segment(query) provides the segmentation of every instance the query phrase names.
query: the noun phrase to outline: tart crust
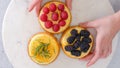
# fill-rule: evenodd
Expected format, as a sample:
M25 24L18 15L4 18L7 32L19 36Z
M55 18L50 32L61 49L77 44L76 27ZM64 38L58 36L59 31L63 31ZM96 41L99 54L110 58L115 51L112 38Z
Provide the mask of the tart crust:
M45 32L41 32L39 33L38 33L32 36L30 40L29 39L28 48L28 54L29 56L35 63L40 64L49 64L53 62L58 56L60 51L60 47L58 42L57 41L57 40L54 36L49 33ZM34 50L38 45L37 46L38 43L34 41L38 40L39 38L39 42L41 38L42 42L47 43L48 43L48 38L50 40L50 44L48 48L51 52L52 58L51 56L49 59L45 59L45 57L41 58L41 56L34 57L35 50ZM56 53L53 53L53 50L54 48L54 52ZM52 50L52 51L51 51L51 50Z
M69 8L67 8L66 4L62 3L64 2L56 1L52 1L45 3L44 6L43 5L39 15L39 22L41 26L45 31L55 34L61 33L62 32L68 28L71 22L72 18ZM68 15L68 17L66 21L65 19L66 25L65 26L61 26L59 31L55 32L55 30L54 32L52 28L47 29L44 24L46 22L41 21L40 18L41 14L43 14L43 11L42 11L44 7L50 7L48 6L52 3L55 3L58 7L59 4L63 4L65 7L65 9L63 10L67 11ZM51 18L51 14L54 12L50 12L49 15L47 14L49 20L53 20ZM57 11L60 17L60 10L59 12L57 8ZM58 21L53 21L53 23L58 23ZM59 16L59 21L61 19Z
M86 29L79 26L73 26L69 27L66 31L65 30L60 40L62 47L63 50L66 55L72 58L82 58L88 55L90 52L93 46L93 37L92 35L88 36L91 38L92 42L88 44L90 45L90 47L86 53L81 52L81 54L82 55L78 56L71 55L71 53L65 50L65 46L69 45L68 44L67 39L70 35L71 36L70 32L72 29L76 29L80 31L83 30L84 30Z

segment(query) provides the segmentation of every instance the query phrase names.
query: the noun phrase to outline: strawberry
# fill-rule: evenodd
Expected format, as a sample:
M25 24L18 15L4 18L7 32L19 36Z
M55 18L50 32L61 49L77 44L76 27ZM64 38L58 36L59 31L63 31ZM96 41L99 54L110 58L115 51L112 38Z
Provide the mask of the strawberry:
M46 15L47 14L49 13L49 8L45 7L44 6L43 11Z
M60 26L58 24L54 24L53 27L53 31L57 32L58 30L59 32Z
M57 12L53 12L52 15L52 19L53 21L57 21L58 20L58 16L59 16Z
M64 21L65 20L68 18L68 13L66 11L62 11L64 12L61 12L61 17Z
M65 26L66 22L64 20L60 20L59 23L60 26Z
M58 8L60 11L64 11L64 5L63 4L59 4L58 7Z
M46 14L42 14L40 17L40 18L43 22L47 21L47 17L48 18Z
M49 20L45 22L45 27L47 28L51 28L53 25L52 21Z
M56 12L56 5L53 3L51 3L49 7L50 11L54 12L55 10Z

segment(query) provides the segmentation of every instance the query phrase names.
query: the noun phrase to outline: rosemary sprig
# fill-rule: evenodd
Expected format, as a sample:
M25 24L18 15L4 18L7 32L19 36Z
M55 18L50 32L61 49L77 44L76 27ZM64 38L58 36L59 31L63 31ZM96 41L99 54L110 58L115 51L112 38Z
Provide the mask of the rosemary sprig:
M35 56L39 55L46 58L50 58L51 57L49 52L48 47L50 44L51 43L47 43L39 42L40 43L38 47L36 47L34 55Z

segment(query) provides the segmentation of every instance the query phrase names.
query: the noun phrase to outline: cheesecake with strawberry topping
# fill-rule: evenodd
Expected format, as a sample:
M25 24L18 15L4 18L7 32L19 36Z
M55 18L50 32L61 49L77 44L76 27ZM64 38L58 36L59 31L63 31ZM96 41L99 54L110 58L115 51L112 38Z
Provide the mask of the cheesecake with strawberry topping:
M39 15L39 20L40 24L45 31L55 34L60 33L67 29L69 26L71 22L71 15L70 11L66 5L62 2L56 1L49 1L51 2L47 2L42 8Z

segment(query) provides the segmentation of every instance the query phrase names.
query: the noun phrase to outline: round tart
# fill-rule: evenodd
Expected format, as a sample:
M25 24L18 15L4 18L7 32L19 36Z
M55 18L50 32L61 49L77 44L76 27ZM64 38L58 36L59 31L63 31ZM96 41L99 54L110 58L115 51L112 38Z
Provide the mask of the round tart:
M60 49L59 45L56 38L51 35L52 34L47 33L43 32L45 33L40 32L42 33L39 33L33 36L30 40L28 46L28 52L31 59L35 62L39 64L48 64L55 60L57 57L59 53Z
M64 31L70 24L71 20L71 15L70 11L66 5L62 2L50 1L51 2L47 2L42 8L39 15L39 20L40 24L44 30L48 31L46 32L55 33L60 33Z
M70 57L73 58L82 58L86 56L86 54L87 56L89 52L90 52L93 45L93 38L89 31L84 28L83 28L79 26L73 26L69 28L63 33L63 34L61 38L61 42L62 48L65 54Z

